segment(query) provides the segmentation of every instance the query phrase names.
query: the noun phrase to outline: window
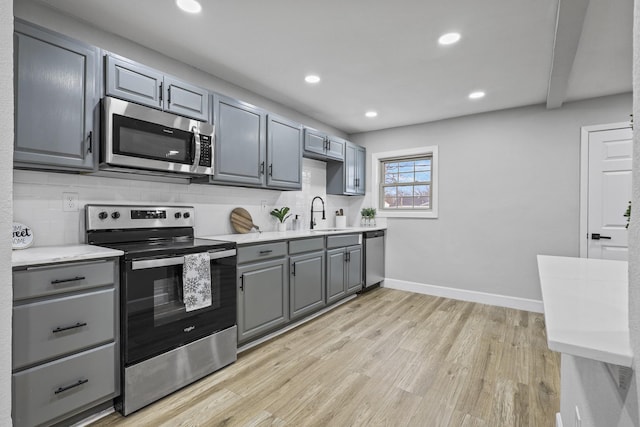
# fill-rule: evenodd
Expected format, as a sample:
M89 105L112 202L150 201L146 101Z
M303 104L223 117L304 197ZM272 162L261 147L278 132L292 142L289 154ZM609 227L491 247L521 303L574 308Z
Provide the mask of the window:
M438 157L437 146L432 146L372 154L372 165L373 181L377 187L377 191L373 193L375 206L377 206L379 216L396 217L437 218L437 161Z

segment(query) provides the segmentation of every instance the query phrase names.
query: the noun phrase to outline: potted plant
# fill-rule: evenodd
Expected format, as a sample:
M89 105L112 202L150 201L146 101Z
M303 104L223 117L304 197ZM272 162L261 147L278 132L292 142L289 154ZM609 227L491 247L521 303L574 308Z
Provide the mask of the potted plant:
M283 207L279 209L277 208L276 208L271 211L270 214L279 220L278 227L278 231L286 231L286 226L285 221L292 215L287 213L290 211L290 207Z
M375 226L375 221L376 209L374 208L364 208L361 210L362 222L361 220L361 225L368 226L370 225Z

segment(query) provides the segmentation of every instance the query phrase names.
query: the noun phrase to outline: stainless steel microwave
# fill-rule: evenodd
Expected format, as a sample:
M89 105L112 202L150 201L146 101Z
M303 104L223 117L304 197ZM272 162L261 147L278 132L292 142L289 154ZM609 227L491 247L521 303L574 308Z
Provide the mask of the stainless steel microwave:
M102 104L103 118L103 140L101 156L101 169L121 171L131 169L146 171L156 171L162 174L213 175L213 153L214 125L164 112L140 105L110 97L105 97Z

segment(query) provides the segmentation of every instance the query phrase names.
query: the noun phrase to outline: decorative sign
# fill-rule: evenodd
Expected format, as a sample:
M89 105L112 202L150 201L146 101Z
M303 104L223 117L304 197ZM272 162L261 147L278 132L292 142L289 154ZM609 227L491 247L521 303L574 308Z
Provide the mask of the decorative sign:
M30 247L33 243L34 238L33 233L31 228L21 223L13 222L12 243L12 249L24 249Z

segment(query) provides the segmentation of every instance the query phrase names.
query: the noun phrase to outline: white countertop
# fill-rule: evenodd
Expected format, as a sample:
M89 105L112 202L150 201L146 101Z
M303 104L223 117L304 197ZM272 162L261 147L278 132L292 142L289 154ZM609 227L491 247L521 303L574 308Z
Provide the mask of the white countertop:
M20 250L13 250L12 255L12 267L16 267L77 261L115 257L123 255L122 251L92 245L80 244L78 245L52 246L33 247Z
M214 235L212 236L198 236L198 238L218 240L231 241L239 245L272 241L283 240L287 240L320 236L341 234L358 233L369 231L381 230L386 229L386 226L381 226L377 227L348 227L340 230L324 229L292 231L279 232L275 231L265 232L260 233L254 232L243 234Z
M631 368L633 358L629 335L628 300L628 262L618 261L538 255L538 267L542 292L548 345L551 350Z

